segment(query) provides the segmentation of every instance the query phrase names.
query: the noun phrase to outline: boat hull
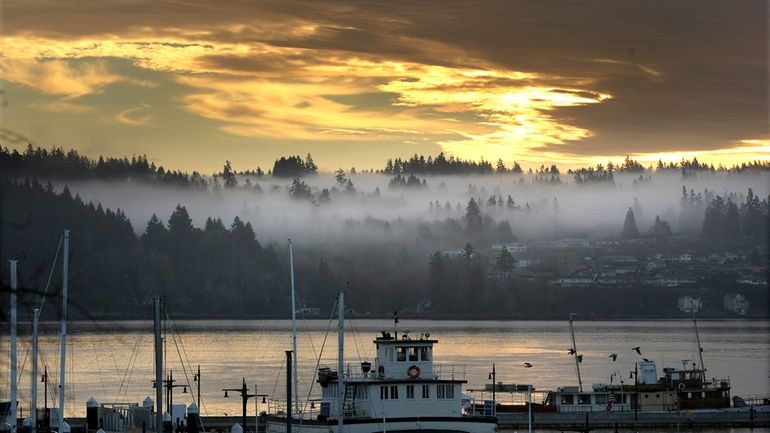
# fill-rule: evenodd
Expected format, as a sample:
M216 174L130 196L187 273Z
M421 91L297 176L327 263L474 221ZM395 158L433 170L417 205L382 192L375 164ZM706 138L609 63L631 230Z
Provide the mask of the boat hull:
M388 419L384 422L380 419L350 419L344 421L343 433L438 433L442 432L449 433L497 433L497 420L491 417L421 417L419 418L400 418ZM294 419L292 423L292 433L338 433L338 426L335 420L306 420ZM286 433L286 417L268 417L266 433Z

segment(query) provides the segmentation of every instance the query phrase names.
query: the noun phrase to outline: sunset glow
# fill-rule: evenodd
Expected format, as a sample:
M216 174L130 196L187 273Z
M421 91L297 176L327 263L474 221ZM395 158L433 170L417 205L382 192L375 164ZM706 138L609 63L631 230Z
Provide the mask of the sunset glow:
M69 11L46 2L5 3L3 7L5 30L0 38L2 82L5 93L2 127L45 147L64 144L91 154L147 154L169 163L178 151L189 153L179 168L209 171L221 164L210 159L207 148L224 143L235 152L229 158L242 168L270 164L275 155L312 152L325 170L337 167L346 156L339 151L341 142L359 147L358 166L378 167L386 157L444 152L462 158L586 165L633 155L646 162L694 157L725 163L768 158L767 132L754 120L766 113L766 102L758 102L741 115L727 113L719 132L711 134L710 109L723 96L698 96L680 114L654 113L659 105L676 111L685 96L666 95L667 82L677 80L678 58L641 57L632 60L599 52L581 57L569 51L542 51L549 62L536 67L531 58L487 53L462 40L417 35L418 23L386 14L362 17L359 22L339 18L339 13L355 11L359 6L344 3L307 6L315 13L292 12L259 4L244 12L201 4L151 6L186 16L168 25L143 21L141 13L129 13L120 19L125 23L110 29L99 22L114 12L106 5L94 11L82 10L73 18ZM80 25L47 25L34 13L42 7L49 19L76 20ZM26 146L26 139L1 143L17 149ZM755 70L766 70L766 63L755 63ZM419 22L429 29L440 24ZM677 115L687 121L672 124ZM450 13L450 21L463 19ZM75 132L73 122L83 126Z

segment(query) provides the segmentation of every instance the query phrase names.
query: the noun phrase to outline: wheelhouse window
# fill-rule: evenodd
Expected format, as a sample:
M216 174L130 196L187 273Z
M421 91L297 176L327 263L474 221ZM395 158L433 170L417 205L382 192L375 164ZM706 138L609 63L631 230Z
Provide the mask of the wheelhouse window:
M380 399L383 400L387 400L388 398L388 387L386 386L380 386Z
M420 356L420 360L423 361L430 361L430 348L428 347L420 347L419 350Z
M414 385L407 385L406 388L406 398L409 399L414 399Z
M417 362L418 360L418 348L416 347L412 347L408 348L408 357L410 362Z
M399 361L406 361L407 357L406 348L404 347L396 347L396 360Z
M579 394L578 397L578 404L583 405L587 405L591 404L591 399L590 394Z
M444 385L437 385L437 392L436 394L438 399L442 399L445 398L445 390Z
M430 385L422 385L422 398L425 399L429 399L430 397Z
M566 394L561 396L561 404L564 405L573 405L574 403L574 395L570 394Z
M596 394L595 397L595 403L598 404L606 404L607 402L607 395L605 394Z

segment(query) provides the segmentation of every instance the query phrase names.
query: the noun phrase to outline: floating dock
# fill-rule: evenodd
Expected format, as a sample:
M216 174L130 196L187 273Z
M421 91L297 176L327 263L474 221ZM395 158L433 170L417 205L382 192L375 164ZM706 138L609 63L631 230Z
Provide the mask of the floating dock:
M770 427L770 411L760 411L747 409L737 410L705 410L673 412L641 412L635 415L634 412L619 412L608 414L601 412L549 413L532 413L532 427L542 430L575 431L588 431L598 429L615 429L624 431L649 428L664 428L672 430L678 426L682 428L686 428ZM527 413L507 413L498 415L498 423L500 430L526 430L528 426Z

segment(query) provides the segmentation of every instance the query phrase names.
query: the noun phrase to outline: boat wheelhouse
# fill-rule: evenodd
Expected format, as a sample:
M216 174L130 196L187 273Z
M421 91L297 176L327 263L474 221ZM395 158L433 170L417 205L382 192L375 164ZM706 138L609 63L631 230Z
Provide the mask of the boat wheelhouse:
M664 368L664 377L658 378L655 361L644 361L639 363L639 377L636 383L615 385L594 384L592 391L581 392L578 387L563 387L554 392L552 399L559 412L573 412L606 411L611 399L613 403L611 410L617 412L638 411L642 412L665 411L685 410L696 409L721 409L730 407L730 379L705 379L705 371L694 364L688 365L688 361L684 360L682 369L672 368Z
M322 386L320 412L309 417L292 419L292 431L305 432L337 432L339 428L339 414L343 414L343 431L348 433L403 432L432 431L479 433L493 433L497 431L497 421L495 417L475 416L463 413L462 388L466 382L463 369L443 369L434 364L433 348L438 341L430 338L429 334L422 334L415 338L406 333L400 335L383 332L372 341L376 346L376 358L374 364L363 362L359 365L347 365L343 372L326 367L319 368L318 383ZM268 416L267 433L282 433L286 431L287 420L285 416ZM340 384L344 387L343 407L339 406Z

